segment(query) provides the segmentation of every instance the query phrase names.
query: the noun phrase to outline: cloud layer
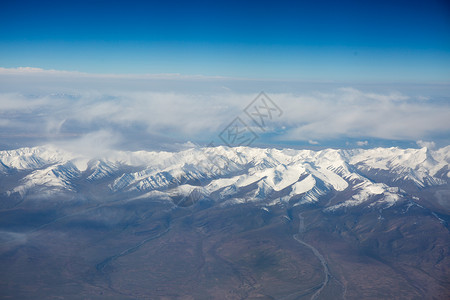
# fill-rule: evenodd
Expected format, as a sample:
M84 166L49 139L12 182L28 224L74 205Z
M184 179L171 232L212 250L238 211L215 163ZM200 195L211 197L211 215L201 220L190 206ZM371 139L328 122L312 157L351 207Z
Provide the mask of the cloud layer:
M334 139L353 139L362 141L358 146L365 146L370 138L414 141L448 137L450 132L450 106L446 98L430 95L423 91L404 92L392 87L363 88L341 87L336 84L317 84L308 89L293 87L295 83L272 83L218 78L155 76L143 77L100 75L23 68L19 69L0 69L0 79L4 79L0 87L0 124L1 138L5 141L12 137L41 141L45 139L63 139L89 141L110 146L121 143L128 144L145 139L151 144L202 141L214 138L237 116L245 117L243 110L265 86L270 97L283 111L283 115L269 121L263 131L254 127L263 142L291 142L302 141L315 145ZM439 93L445 94L440 86ZM283 92L283 84L288 92Z

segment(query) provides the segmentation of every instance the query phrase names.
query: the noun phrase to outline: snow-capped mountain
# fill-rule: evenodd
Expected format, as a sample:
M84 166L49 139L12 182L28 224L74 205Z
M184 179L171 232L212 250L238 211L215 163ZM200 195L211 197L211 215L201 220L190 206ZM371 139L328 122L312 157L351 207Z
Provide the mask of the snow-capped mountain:
M178 152L134 152L112 151L100 159L77 154L50 146L5 151L0 151L0 179L13 176L17 179L7 186L0 186L1 192L10 195L17 193L22 197L35 193L52 193L59 192L80 193L85 186L106 186L111 193L136 197L157 197L171 201L179 205L189 205L201 199L208 199L223 205L247 202L260 203L265 206L283 203L305 204L327 199L328 205L327 210L337 210L344 207L358 206L363 204L369 207L390 206L397 202L411 198L405 190L449 184L450 146L434 151L426 148L418 149L387 148L343 150L328 149L319 151L286 149L282 150L244 147L231 148L225 147L194 148Z
M449 172L450 146L437 150L388 148L314 151L308 150L211 147L190 149L177 152L139 152L107 151L100 158L51 146L0 151L0 253L6 273L2 292L25 278L27 287L37 284L24 298L34 298L35 291L51 289L57 281L68 287L67 298L74 294L73 282L83 283L79 293L95 299L132 299L141 298L162 299L159 291L169 294L192 287L187 298L200 299L241 299L292 299L296 298L331 299L392 298L394 294L408 299L445 298L448 294L450 183ZM142 282L143 289L137 292L135 282ZM264 290L265 285L276 290ZM17 270L14 276L8 270Z

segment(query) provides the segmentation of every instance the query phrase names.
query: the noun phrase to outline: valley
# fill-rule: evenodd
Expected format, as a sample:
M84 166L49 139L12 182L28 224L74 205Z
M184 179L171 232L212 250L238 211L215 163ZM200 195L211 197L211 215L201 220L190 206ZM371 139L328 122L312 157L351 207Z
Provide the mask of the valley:
M39 298L144 299L446 299L450 294L450 248L447 171L449 154L445 151L391 149L377 159L377 167L390 166L389 171L368 167L374 154L366 155L362 152L322 151L324 152L219 148L205 150L215 157L214 164L194 164L199 155L196 149L181 153L114 153L116 159L92 160L83 167L78 156L47 149L24 149L0 155L5 171L1 176L0 243L0 284L1 298L35 299Z

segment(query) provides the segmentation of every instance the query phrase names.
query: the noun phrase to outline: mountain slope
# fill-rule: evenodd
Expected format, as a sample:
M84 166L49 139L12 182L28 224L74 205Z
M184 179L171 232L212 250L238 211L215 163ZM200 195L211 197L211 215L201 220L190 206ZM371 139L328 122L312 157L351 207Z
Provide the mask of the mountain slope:
M205 198L224 204L251 202L259 202L264 205L295 201L300 204L317 202L320 197L334 193L345 195L339 202L331 201L328 209L332 210L365 204L367 206L389 206L401 200L410 199L404 189L408 190L448 184L450 173L448 169L450 146L433 152L427 148L417 149L381 148L365 150L338 150L328 149L320 151L263 149L242 147L234 148L223 147L207 148L195 148L178 152L128 152L114 151L99 159L73 154L51 146L31 148L24 148L12 151L0 151L0 171L6 176L12 172L29 172L14 187L4 192L11 194L18 193L22 196L28 193L59 191L81 193L80 186L101 184L107 182L110 191L117 194L144 195L155 190L169 199L175 196L179 198L188 197L194 192L199 193Z
M450 297L450 239L448 224L450 220L449 147L436 150L390 148L312 151L308 150L239 148L195 148L178 152L131 152L111 151L98 158L65 151L52 146L0 151L0 293L2 297L18 299L53 298L72 298L75 294L91 299L441 299Z

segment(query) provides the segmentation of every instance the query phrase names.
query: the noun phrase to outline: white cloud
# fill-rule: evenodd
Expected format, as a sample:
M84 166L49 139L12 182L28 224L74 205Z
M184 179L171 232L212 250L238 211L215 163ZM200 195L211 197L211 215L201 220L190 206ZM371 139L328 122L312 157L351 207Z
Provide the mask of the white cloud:
M64 135L83 136L79 144L88 144L103 136L103 148L127 141L152 137L150 143L156 143L159 138L166 141L172 139L178 142L208 140L216 136L237 116L242 116L242 111L262 89L271 88L276 91L265 91L283 111L282 117L273 119L265 130L269 132L279 132L278 139L284 141L306 141L315 146L323 140L346 138L359 139L358 146L367 146L366 138L409 140L419 140L418 144L434 135L448 134L450 130L450 106L448 102L437 102L422 92L412 96L387 88L380 88L376 91L351 88L338 88L326 86L317 86L312 90L294 89L289 93L281 93L289 85L264 82L201 77L184 77L176 75L165 75L161 77L150 75L101 75L30 68L0 69L0 131L19 135L50 136ZM428 101L417 101L418 97L426 97ZM104 140L113 139L114 143L108 143Z
M0 67L0 75L29 75L52 76L78 77L89 78L99 78L140 79L224 79L228 77L218 76L190 75L184 75L177 73L146 74L104 74L88 73L76 71L71 71L48 69L37 68L33 67L28 67L6 68Z
M121 136L114 132L106 130L98 130L100 131L95 131L85 134L73 139L68 140L64 140L55 142L57 146L67 151L88 157L103 157L105 153L116 147L119 143L121 139Z
M434 149L436 146L435 142L432 141L428 142L420 140L416 142L418 146L423 148L424 147L428 148L429 149Z
M362 146L367 146L369 144L368 141L358 141L357 140L356 145L361 147Z
M366 93L352 89L341 89L329 94L316 94L295 96L291 95L274 95L273 98L278 100L279 106L283 108L285 112L284 121L291 124L290 129L285 137L290 140L299 140L341 138L345 137L356 138L373 138L405 140L417 140L433 134L441 133L450 131L450 123L447 118L450 113L449 103L417 102L397 93L380 94Z

